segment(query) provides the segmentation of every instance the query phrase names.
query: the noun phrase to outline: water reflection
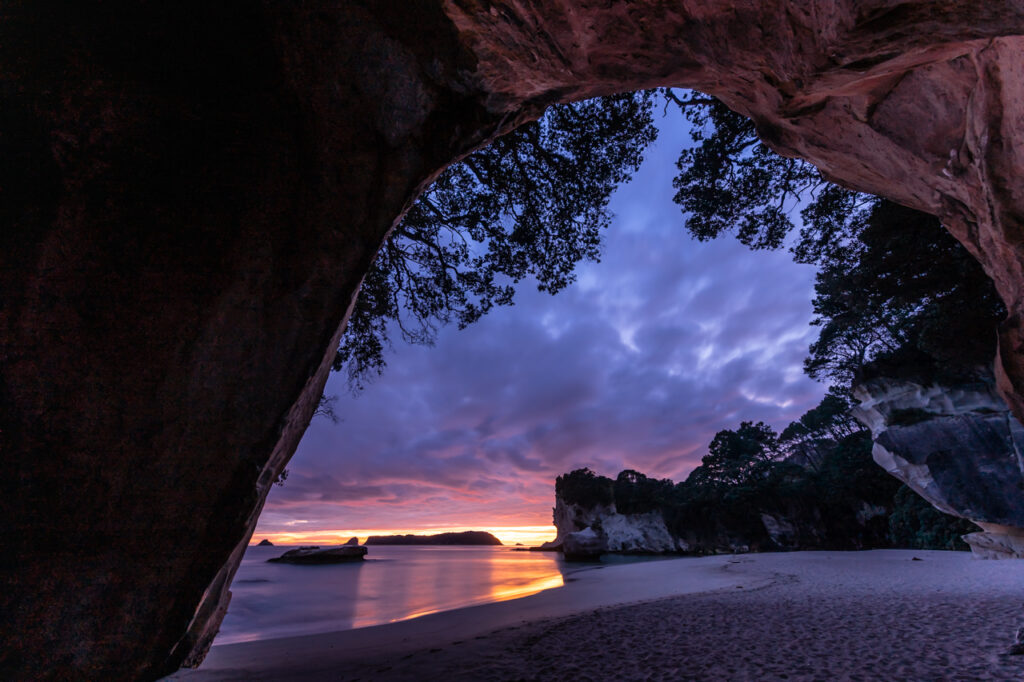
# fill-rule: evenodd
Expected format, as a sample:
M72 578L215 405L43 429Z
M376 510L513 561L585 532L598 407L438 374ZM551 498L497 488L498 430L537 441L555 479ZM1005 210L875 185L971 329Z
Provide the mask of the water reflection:
M430 613L477 604L518 598L563 585L563 565L558 554L514 551L504 547L372 546L365 562L325 566L301 566L266 563L266 559L282 554L285 547L249 547L231 588L233 597L216 643L221 644L357 628L422 616Z

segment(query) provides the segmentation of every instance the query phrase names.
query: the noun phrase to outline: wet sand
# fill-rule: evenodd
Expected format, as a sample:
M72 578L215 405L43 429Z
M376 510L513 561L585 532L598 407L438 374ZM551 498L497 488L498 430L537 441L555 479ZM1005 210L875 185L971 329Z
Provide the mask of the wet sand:
M1017 627L1024 625L1024 561L976 561L967 553L883 550L867 552L809 552L690 558L614 566L573 574L566 586L516 600L433 614L409 621L351 631L214 647L202 668L170 677L197 682L214 680L810 680L1024 680L1024 657L1004 657Z

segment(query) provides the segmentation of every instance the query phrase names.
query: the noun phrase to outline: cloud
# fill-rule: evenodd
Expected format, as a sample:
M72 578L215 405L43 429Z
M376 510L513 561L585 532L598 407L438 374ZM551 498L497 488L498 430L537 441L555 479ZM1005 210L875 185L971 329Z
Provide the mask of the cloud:
M671 203L673 163L684 141L683 131L667 127L636 180L618 191L611 205L617 216L606 236L602 262L582 265L577 282L554 298L522 283L515 306L495 310L468 330L442 329L434 348L398 346L383 376L358 397L351 398L340 375L332 377L327 390L338 395L339 426L315 419L289 466L289 480L270 494L259 532L285 531L300 518L303 530L318 528L538 525L549 522L555 475L585 465L611 476L625 467L680 480L698 463L714 433L744 420L765 421L780 429L819 401L825 388L802 375L801 364L816 330L810 327L813 269L795 264L785 252L752 252L731 238L701 244L687 236L678 208Z

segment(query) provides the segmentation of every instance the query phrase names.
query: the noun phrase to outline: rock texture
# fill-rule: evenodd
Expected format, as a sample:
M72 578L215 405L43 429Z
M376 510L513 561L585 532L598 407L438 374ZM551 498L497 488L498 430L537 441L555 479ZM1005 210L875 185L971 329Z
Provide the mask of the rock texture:
M885 521L890 509L863 502L855 512L851 510L849 522L843 525L839 514L828 524L817 507L794 505L753 514L759 516L762 528L753 528L712 515L701 520L701 525L678 530L678 535L669 530L661 510L632 514L619 514L614 503L589 506L567 503L556 493L553 521L557 531L556 539L545 544L539 549L561 551L568 557L591 559L602 553L633 554L664 554L677 552L703 554L820 549L861 549L885 545Z
M777 150L809 159L839 182L939 214L992 275L1011 312L1000 335L999 387L1018 417L1024 416L1024 48L1024 8L1019 3L966 0L653 1L305 0L286 2L163 3L11 0L0 7L0 152L0 447L8 472L0 481L0 585L0 678L148 679L200 661L226 608L230 583L269 488L291 455L317 404L344 321L367 266L403 209L444 165L558 101L658 85L693 86L714 94L755 121L764 139Z
M954 386L923 385L909 381L876 379L857 386L854 393L861 402L854 415L871 430L874 443L872 453L876 462L942 511L971 520L981 526L984 531L964 536L975 554L989 558L1015 556L1024 558L1024 429L997 393L993 382L981 380Z
M617 511L614 504L586 508L576 504L569 504L556 494L556 504L552 514L557 533L556 539L545 544L545 548L561 549L567 558L575 554L598 554L607 552L631 554L662 554L676 551L680 547L669 531L660 512L650 512L639 514L622 514Z
M595 561L608 551L603 535L594 529L589 527L582 530L566 534L561 545L563 555L567 561Z

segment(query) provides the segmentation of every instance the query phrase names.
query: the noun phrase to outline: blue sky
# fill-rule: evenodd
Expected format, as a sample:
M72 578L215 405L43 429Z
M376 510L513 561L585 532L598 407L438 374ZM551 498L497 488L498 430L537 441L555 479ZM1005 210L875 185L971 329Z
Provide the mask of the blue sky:
M528 281L520 286L515 306L496 309L469 329L443 328L433 348L396 344L384 374L357 397L349 395L343 375L332 375L326 393L339 396L335 408L342 422L315 418L290 464L287 484L272 490L255 537L284 533L532 527L550 525L554 476L584 465L611 477L625 467L680 481L698 464L715 432L745 420L766 421L779 430L819 401L826 387L802 375L802 361L817 332L811 325L814 268L793 263L788 252L752 252L731 238L700 244L684 230L682 214L671 200L675 159L689 140L681 120L658 119L661 131L638 174L612 197L613 224L605 234L602 261L580 266L576 283L554 297L540 292Z

